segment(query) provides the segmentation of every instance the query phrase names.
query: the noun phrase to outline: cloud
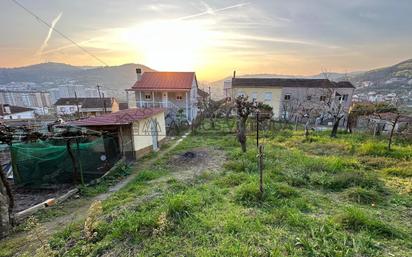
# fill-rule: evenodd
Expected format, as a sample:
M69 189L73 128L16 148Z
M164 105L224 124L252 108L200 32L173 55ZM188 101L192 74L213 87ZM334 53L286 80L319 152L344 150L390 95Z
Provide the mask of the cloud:
M206 3L202 1L202 3L206 10L202 12L190 15L177 18L177 20L185 20L195 18L206 15L214 15L220 12L221 12L232 9L239 8L243 7L250 4L251 3L242 3L229 6L217 9L214 9L211 7Z
M44 50L47 46L50 39L55 26L62 16L63 12L60 12L58 16L54 19L53 20L50 27L47 35L42 44L36 53L36 55L42 55Z

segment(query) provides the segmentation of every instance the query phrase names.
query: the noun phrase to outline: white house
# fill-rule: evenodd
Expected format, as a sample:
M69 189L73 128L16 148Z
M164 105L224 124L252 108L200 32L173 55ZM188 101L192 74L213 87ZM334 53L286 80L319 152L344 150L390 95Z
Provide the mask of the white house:
M95 116L107 113L117 112L119 109L119 104L115 98L86 97L87 98L61 98L54 104L56 109L56 113L59 115L74 115L78 113L83 117Z
M178 110L181 110L190 123L197 115L197 105L199 94L198 89L198 85L195 72L146 72L142 73L141 69L136 69L137 76L137 80L131 88L126 90L128 98L128 104L129 108L162 108L166 109L167 114L176 114ZM134 92L134 95L129 96L129 92Z
M0 110L0 118L3 119L7 120L24 119L34 119L35 117L35 110L30 108L18 106L14 106L6 104L2 104Z

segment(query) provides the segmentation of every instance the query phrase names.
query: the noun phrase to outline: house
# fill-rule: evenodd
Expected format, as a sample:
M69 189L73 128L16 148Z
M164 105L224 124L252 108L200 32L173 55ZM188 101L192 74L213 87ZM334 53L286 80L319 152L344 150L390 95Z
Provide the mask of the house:
M0 107L0 118L5 120L28 119L35 119L35 111L34 109L20 106L16 106L5 104L1 104Z
M129 160L134 160L153 150L156 151L161 143L166 137L165 118L164 108L133 108L118 111L114 113L104 114L100 116L87 118L82 120L74 121L68 124L81 127L86 127L93 130L109 132L111 136L115 137L122 155Z
M107 113L111 113L119 111L119 104L115 98L101 98L95 97L97 98L61 98L56 101L55 106L57 115L75 115L79 114L81 117L96 116Z
M189 123L197 116L198 89L198 85L195 72L144 72L143 74L141 69L136 69L137 80L131 88L126 90L129 104L129 108L137 107L142 108L165 108L167 115L175 116L179 110L182 111ZM134 93L134 95L129 96L130 91Z
M226 88L229 98L234 98L240 95L247 95L251 101L252 100L270 105L273 109L274 117L277 118L290 115L285 110L285 105L295 105L300 102L306 101L307 102L320 103L325 101L329 96L333 96L343 103L344 110L349 110L352 101L352 97L355 87L349 82L333 82L327 79L304 79L266 78L233 78L230 89Z

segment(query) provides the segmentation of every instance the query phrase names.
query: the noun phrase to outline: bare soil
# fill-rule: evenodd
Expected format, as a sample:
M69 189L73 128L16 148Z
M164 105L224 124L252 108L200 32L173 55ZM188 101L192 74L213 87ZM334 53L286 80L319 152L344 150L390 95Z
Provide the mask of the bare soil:
M37 204L41 203L49 199L58 197L66 193L70 190L74 188L74 186L69 184L64 184L57 186L59 187L41 189L21 188L15 186L13 182L9 181L12 189L12 193L14 198L14 206L13 213L17 213Z

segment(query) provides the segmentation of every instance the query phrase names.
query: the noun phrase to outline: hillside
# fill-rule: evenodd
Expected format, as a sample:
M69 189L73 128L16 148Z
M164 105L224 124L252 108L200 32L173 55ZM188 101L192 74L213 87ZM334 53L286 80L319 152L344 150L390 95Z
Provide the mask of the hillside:
M41 83L46 82L63 83L74 79L77 83L89 86L95 86L97 83L102 84L107 88L114 89L124 89L130 87L136 78L135 71L136 68L140 68L144 71L153 71L151 68L138 64L126 64L118 66L100 67L79 67L66 64L48 62L50 63L45 63L16 68L0 68L0 84L6 84L12 82L30 82Z
M393 92L399 95L404 94L408 94L412 89L412 58L403 62L387 67L377 69L365 72L352 76L350 76L350 80L357 86L357 91L362 92L377 91L381 93L389 93Z

